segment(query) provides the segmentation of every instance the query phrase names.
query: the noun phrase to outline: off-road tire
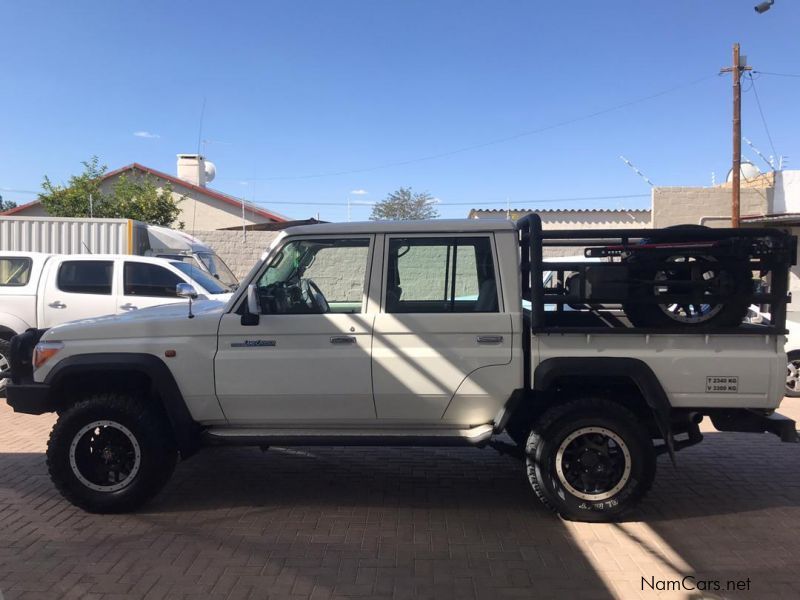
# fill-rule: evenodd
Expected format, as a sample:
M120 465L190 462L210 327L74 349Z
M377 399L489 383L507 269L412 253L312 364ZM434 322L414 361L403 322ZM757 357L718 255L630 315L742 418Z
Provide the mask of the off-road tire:
M682 322L671 317L656 303L629 303L623 304L623 309L627 317L635 327L673 328L690 330L701 327L736 327L741 325L749 307L749 301L748 297L753 285L752 273L745 265L740 268L728 268L723 271L733 288L733 296L744 296L745 300L725 300L718 312L704 320L696 323ZM665 270L664 266L645 268L639 265L632 264L630 268L631 278L650 281L655 279L658 272ZM640 298L656 298L653 289L643 289L631 291Z
M787 364L795 363L796 364L800 363L800 350L795 350L787 353ZM785 392L785 396L795 398L800 396L800 389L795 390L795 389L790 388L787 381Z
M638 503L650 488L655 477L656 465L656 452L646 429L632 412L614 402L600 398L583 398L547 410L534 424L526 445L526 463L528 478L536 495L545 506L568 520L591 522L606 522L615 520ZM601 501L583 499L573 494L562 482L555 467L559 448L571 434L587 427L603 428L614 433L623 441L630 455L629 474L625 483L615 494Z
M0 362L0 370L3 370L7 367L3 367L10 361L10 341L4 339L0 339ZM0 379L0 398L5 398L6 394L5 387L8 381L7 379Z
M176 465L178 454L168 421L160 406L139 396L119 393L103 393L93 395L74 404L62 412L52 430L47 447L47 464L51 480L62 495L73 504L89 512L98 513L119 513L132 511L140 507L158 493L169 479ZM134 436L140 451L139 468L123 488L112 491L100 491L93 489L82 482L71 465L70 452L73 441L83 428L97 421L109 422L121 425Z

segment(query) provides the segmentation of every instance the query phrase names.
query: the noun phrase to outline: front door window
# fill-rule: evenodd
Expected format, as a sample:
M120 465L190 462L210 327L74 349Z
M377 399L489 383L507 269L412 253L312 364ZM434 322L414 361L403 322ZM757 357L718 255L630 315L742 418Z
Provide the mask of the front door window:
M311 314L334 313L362 313L369 244L369 239L309 239L289 242L282 248L258 281L257 288L262 314Z

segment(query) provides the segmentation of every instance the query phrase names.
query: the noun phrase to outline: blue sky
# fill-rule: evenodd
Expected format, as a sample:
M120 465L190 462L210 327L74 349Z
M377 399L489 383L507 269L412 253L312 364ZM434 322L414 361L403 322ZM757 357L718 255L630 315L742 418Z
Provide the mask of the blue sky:
M722 179L730 165L731 78L714 75L731 61L731 43L738 41L756 71L800 75L800 2L779 0L766 15L753 12L755 0L583 1L536 2L528 1L363 0L258 2L108 1L26 2L0 4L0 73L0 195L20 203L34 199L44 174L59 182L80 169L80 162L96 154L112 169L135 161L174 174L176 153L197 150L201 107L206 100L202 136L206 155L217 164L218 177L212 186L297 218L346 219L346 201L373 202L402 185L439 197L441 216L463 217L471 207L587 207L646 208L650 188L620 161L619 154L629 158L658 185L710 185L712 171ZM758 74L755 84L777 153L790 156L788 166L800 167L800 78ZM749 81L744 85L743 132L766 155L772 154ZM673 88L670 93L547 130L498 143L485 144L586 116ZM646 197L537 203L547 199L641 195ZM354 204L353 219L367 218L370 206ZM757 158L745 145L744 156Z

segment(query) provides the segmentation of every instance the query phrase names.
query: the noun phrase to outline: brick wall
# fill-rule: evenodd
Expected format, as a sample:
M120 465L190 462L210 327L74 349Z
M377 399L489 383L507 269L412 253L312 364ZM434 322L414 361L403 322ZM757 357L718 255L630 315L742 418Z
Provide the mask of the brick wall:
M658 187L653 189L652 214L652 226L658 228L681 224L699 224L704 217L703 224L713 227L730 227L731 201L731 186L710 188L686 187ZM774 188L750 188L742 187L740 197L740 213L743 217L750 215L762 215L768 213L771 205Z
M328 300L332 302L360 302L363 297L364 285L369 247L351 247L345 248L322 249L316 256L315 261L305 270L304 277L313 280L318 286Z
M196 237L209 246L222 258L238 278L242 278L260 258L262 254L279 233L272 231L248 231L245 237L242 231L220 230L213 231L205 231L193 232Z

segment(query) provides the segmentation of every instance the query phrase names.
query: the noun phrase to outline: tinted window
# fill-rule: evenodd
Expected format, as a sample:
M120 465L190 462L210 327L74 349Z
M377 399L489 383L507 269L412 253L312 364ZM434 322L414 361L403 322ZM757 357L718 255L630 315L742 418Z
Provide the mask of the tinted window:
M386 312L400 313L463 312L498 312L497 289L490 240L485 237L464 237L460 238L411 238L390 240L387 270L387 283L384 295Z
M177 297L176 289L177 283L184 283L184 280L174 273L158 265L136 262L124 262L124 295L158 297Z
M109 295L112 293L113 262L109 261L67 261L63 262L59 268L57 286L62 291L71 293Z
M30 258L22 257L7 257L5 258L0 258L0 286L25 286L29 281L31 273L32 262Z

